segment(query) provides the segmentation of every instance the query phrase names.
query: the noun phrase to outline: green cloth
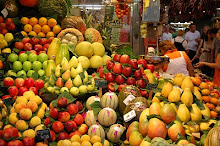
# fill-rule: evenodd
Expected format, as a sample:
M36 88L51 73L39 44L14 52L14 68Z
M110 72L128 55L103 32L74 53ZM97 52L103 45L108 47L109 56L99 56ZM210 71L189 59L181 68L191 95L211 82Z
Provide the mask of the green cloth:
M177 37L177 33L172 33L172 38L176 38Z

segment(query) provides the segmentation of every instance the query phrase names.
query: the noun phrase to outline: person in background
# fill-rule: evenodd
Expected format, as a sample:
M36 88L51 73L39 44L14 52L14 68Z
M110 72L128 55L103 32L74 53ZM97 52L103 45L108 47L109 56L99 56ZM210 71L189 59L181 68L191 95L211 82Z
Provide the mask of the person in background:
M213 45L215 50L215 63L205 62L201 62L197 63L195 67L199 68L203 66L207 66L215 69L213 80L214 85L218 87L220 86L220 32L219 30L216 36L215 41Z
M215 59L215 55L216 56L218 51L218 47L220 47L218 42L218 38L216 37L219 30L218 28L212 28L210 31L211 35L212 33L213 44L212 42L212 47L214 51L213 54L210 55L214 56L213 58L214 59L210 61L214 62Z
M178 30L177 33L177 37L172 39L172 43L174 44L179 51L184 51L188 52L188 45L186 40L184 38L183 40L184 31L182 30Z
M162 41L159 45L159 49L164 57L165 56L166 56L170 58L170 63L169 61L168 65L160 65L156 67L156 69L161 68L162 68L163 71L169 74L176 75L174 74L181 73L185 75L195 76L194 70L190 60L185 51L178 51L174 44L170 41L166 40L167 41Z
M186 28L184 32L183 38L185 39L185 35L189 30L189 28Z
M193 58L196 54L197 49L198 47L198 43L200 43L200 32L196 30L196 25L192 23L191 25L190 23L190 31L187 32L185 36L186 41L187 39L188 45L188 51L189 49L188 55L191 60L193 59ZM199 61L197 59L193 61L195 62L195 63Z
M207 32L210 28L209 26L205 25L202 30L201 33L201 40L204 40L206 38Z
M177 33L176 33L175 29L171 28L170 31L171 35L172 33L172 38L176 38L177 37Z
M172 38L172 35L169 31L169 27L167 24L164 28L164 31L161 38L161 41L168 40L170 40L171 42Z

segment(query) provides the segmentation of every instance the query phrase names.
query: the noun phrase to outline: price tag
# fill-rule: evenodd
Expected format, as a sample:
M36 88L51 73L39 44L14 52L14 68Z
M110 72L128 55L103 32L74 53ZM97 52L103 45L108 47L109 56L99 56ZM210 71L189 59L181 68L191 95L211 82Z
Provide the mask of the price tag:
M179 87L177 86L173 86L173 88L178 88L180 91L182 95L183 90Z
M107 81L105 80L95 79L95 85L98 87L106 88L107 86Z
M51 138L50 131L49 129L44 129L46 130L38 130L37 133L38 141L44 141L46 139Z
M150 90L157 89L158 84L154 84L150 83L149 85L148 83L148 89Z
M131 120L135 117L136 117L136 115L135 110L131 110L131 111L124 115L123 116L124 121L127 122Z
M11 98L6 98L8 99L4 99L3 101L6 105L10 105L13 104L13 99Z
M97 95L94 99L94 101L96 101L100 102L100 99Z
M6 18L8 16L8 12L6 8L5 8L0 12L3 14L4 18Z
M129 105L130 101L131 101L136 98L135 97L134 95L128 95L127 97L123 102L126 106Z

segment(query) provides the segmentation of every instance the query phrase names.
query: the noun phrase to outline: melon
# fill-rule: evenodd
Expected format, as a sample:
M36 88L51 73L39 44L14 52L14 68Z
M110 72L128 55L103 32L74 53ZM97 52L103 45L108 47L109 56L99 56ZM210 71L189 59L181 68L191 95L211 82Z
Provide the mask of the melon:
M85 121L86 125L91 126L95 124L96 124L97 117L95 116L93 110L90 110L86 112Z
M101 99L101 106L102 108L109 107L115 110L118 106L118 99L117 95L113 92L108 92L104 94Z
M92 96L88 98L86 102L86 107L88 110L92 110L91 109L90 105L96 101L100 102L100 98L97 96Z
M214 127L216 128L212 128L209 132L206 138L205 137L205 141L204 146L219 146L220 144L220 140L219 142L220 134L219 136L220 131L220 127Z
M92 46L94 49L94 55L99 55L97 56L103 57L105 53L105 47L103 46L104 45L98 42L94 42L93 44L92 42Z
M88 28L85 32L85 37L86 41L91 42L89 43L98 42L102 44L103 42L101 35L99 32L100 31L95 30L97 29L92 28Z
M115 125L112 125L107 133L107 136L108 140L114 143L118 143L121 137L121 136L125 130L125 129L122 125L118 124L113 124Z
M81 56L87 56L85 57L90 58L93 54L94 50L90 42L84 41L81 42L77 45L76 46L75 51L76 55Z
M98 120L101 125L105 126L109 126L115 123L117 119L117 116L115 111L111 108L105 108L101 110L98 115Z
M101 125L99 124L95 124L91 126L90 125L88 132L88 134L90 137L91 138L95 135L99 136L99 138L100 136L103 141L105 138L105 132Z

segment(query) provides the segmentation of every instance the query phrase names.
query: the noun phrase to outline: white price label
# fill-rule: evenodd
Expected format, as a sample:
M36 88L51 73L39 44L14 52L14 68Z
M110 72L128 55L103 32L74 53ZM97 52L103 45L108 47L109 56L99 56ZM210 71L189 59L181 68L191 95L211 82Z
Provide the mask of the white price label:
M173 86L173 88L178 88L180 91L182 95L183 90L179 87L177 86Z
M8 16L8 12L6 8L5 8L0 12L3 14L4 18L6 18Z
M135 97L134 95L128 95L127 97L123 102L126 106L129 105L130 101L131 101L136 98Z
M135 110L131 110L131 111L124 115L123 116L124 121L127 122L131 120L136 117L136 115Z
M99 97L95 97L94 100L95 101L99 101L100 103L100 98Z

